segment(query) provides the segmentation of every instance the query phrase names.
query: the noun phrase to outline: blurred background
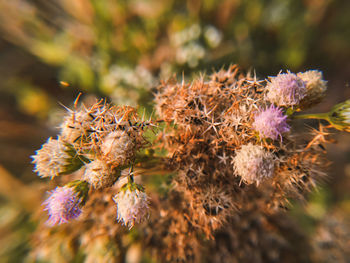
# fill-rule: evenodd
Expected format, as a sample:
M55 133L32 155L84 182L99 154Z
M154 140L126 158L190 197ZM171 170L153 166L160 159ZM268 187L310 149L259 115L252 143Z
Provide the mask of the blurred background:
M34 174L30 156L51 136L55 136L59 124L66 110L62 105L71 107L79 92L83 93L82 100L92 97L102 98L107 97L115 104L139 105L152 113L152 101L154 89L160 81L175 75L189 79L202 73L209 73L231 64L238 64L244 72L255 72L260 79L275 75L282 70L296 72L314 69L322 71L328 83L328 93L323 103L311 111L328 111L334 104L350 98L350 1L346 0L188 0L50 0L0 0L0 211L0 262L22 262L30 249L30 235L35 229L36 223L31 216L40 201L35 193L40 186L39 178ZM329 159L332 163L327 181L311 194L308 204L296 204L291 208L295 219L316 242L322 242L327 237L334 237L339 244L324 248L334 250L330 254L335 260L342 257L340 250L350 257L350 203L349 199L350 177L350 135L334 131L333 137L336 143L327 147ZM318 127L318 121L306 121L307 126Z

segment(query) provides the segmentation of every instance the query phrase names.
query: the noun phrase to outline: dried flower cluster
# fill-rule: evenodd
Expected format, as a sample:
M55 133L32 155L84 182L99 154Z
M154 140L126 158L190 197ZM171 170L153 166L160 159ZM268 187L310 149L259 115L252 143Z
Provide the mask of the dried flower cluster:
M160 216L153 219L154 236L160 235L163 248L168 247L165 260L198 260L195 246L188 246L200 242L195 234L201 232L214 239L218 229L235 232L234 238L238 238L245 230L243 224L250 224L248 215L253 211L260 220L284 207L288 198L301 197L325 176L323 168L324 164L321 149L313 146L319 144L319 140L313 141L310 147L300 142L297 135L290 132L290 127L287 123L287 111L291 108L298 108L302 99L308 95L307 82L291 72L282 73L266 82L239 73L238 68L233 66L226 70L222 70L210 76L208 80L202 77L190 83L170 81L161 84L156 99L157 113L169 124L161 137L163 145L169 152L169 163L178 173L175 179L174 194L181 196L181 201L162 206ZM248 246L235 257L240 261L248 260L247 255L264 253ZM169 227L169 216L173 222L181 222L182 226ZM234 243L245 242L240 239L233 239ZM184 241L174 243L173 239ZM171 208L178 211L175 215ZM164 227L168 229L166 233Z
M320 129L302 134L294 132L292 126L295 111L313 106L321 100L326 90L326 83L318 70L295 74L288 72L279 74L266 80L259 80L254 76L241 74L236 66L232 66L227 70L222 69L208 77L201 77L190 83L168 80L159 86L155 99L155 107L160 119L152 122L165 122L165 126L158 134L152 145L147 145L143 135L143 128L152 124L139 119L134 108L128 107L115 107L101 102L89 107L69 112L63 123L57 140L50 139L34 157L35 169L41 177L52 177L71 171L80 169L81 178L55 190L45 203L52 223L62 223L77 217L76 221L66 225L66 229L77 228L70 237L81 242L81 249L92 248L87 257L93 261L99 257L97 250L111 247L105 258L112 262L121 255L125 245L119 236L122 228L115 223L116 219L130 229L145 219L150 219L137 234L138 241L162 262L279 262L295 252L285 244L305 239L290 223L283 213L289 198L301 198L325 177L324 168L328 165L324 158L323 144L328 142L326 128L320 125ZM162 191L152 186L151 202L144 189L134 178L142 168L146 174L168 174L171 182L161 182ZM335 112L342 121L328 120L344 130L349 126L346 120L348 113L348 102L335 107L328 115ZM166 150L167 155L153 154L156 149ZM300 241L297 245L302 250L307 248L307 243ZM58 234L46 234L52 243ZM123 183L123 175L127 170L128 183ZM140 150L147 147L145 155L140 158ZM297 258L304 261L305 254L300 254ZM78 218L83 205L85 212ZM40 259L38 250L34 256ZM51 153L55 158L46 158ZM43 233L35 238L42 239ZM152 213L147 213L151 205ZM152 184L149 178L146 183Z
M147 144L143 136L144 127L152 125L139 119L135 109L131 107L115 107L101 101L88 108L84 106L76 110L70 110L62 123L60 134L56 141L50 138L33 157L36 172L42 177L54 177L59 175L68 174L78 170L82 170L82 175L79 181L68 184L53 191L45 203L48 211L50 224L56 224L64 223L71 219L76 218L80 215L81 209L88 195L86 188L101 189L112 186L119 178L123 169L133 166L137 160L137 152ZM133 204L137 207L132 216L136 222L147 212L147 196L143 191L135 190L133 201L127 196L121 194L115 198L116 202L132 208ZM124 219L122 215L129 216L118 212L118 220L122 220L131 227L133 225L129 217ZM142 207L145 211L140 211L140 203L145 203ZM136 201L139 196L141 201Z

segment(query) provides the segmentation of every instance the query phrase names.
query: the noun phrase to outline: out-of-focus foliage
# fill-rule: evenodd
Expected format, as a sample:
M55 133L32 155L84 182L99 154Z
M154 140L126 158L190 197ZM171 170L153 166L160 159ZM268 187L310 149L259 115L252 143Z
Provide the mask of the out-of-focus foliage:
M339 1L325 0L317 1L313 0L297 1L288 0L278 1L257 0L245 1L236 0L214 1L135 0L129 1L100 0L58 1L33 1L16 0L12 1L0 1L0 26L3 38L7 41L21 47L45 64L55 69L58 79L69 83L73 88L102 95L109 95L116 103L147 104L145 94L156 82L159 77L166 78L177 72L188 74L202 70L207 70L234 62L239 64L244 68L256 68L258 72L270 74L282 68L296 70L311 64L318 66L322 63L334 62L341 49L342 58L350 53L346 46L350 38L350 31L346 27L347 15ZM28 113L37 115L37 110L29 107ZM20 98L19 105L23 108L23 103Z

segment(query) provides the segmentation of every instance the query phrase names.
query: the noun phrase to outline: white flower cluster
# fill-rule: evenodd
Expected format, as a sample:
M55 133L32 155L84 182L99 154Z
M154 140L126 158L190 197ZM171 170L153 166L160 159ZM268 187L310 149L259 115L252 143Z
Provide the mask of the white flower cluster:
M81 209L87 199L90 190L101 189L113 186L121 175L122 170L133 167L137 151L144 146L146 141L143 137L144 127L152 124L139 119L135 108L112 106L101 100L89 108L83 107L77 110L70 110L62 123L60 134L56 140L50 138L33 157L36 172L42 177L53 177L65 174L69 174L81 169L83 171L80 180L73 181L62 187L58 187L50 196L46 203L50 221L54 224L65 222L80 215ZM133 183L129 183L114 198L118 206L118 219L130 228L137 222L141 222L148 210L148 198L142 187ZM77 196L68 193L72 188ZM129 180L133 182L133 175L129 174ZM71 207L75 208L74 212Z

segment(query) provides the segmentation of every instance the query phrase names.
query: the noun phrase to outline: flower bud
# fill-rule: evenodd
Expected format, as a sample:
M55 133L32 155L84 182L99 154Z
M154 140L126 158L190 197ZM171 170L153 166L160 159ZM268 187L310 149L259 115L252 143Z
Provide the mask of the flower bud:
M233 159L234 170L237 175L241 176L242 180L249 184L256 183L257 185L263 180L272 177L274 172L274 161L273 154L264 150L263 146L254 145L250 143L247 145L242 145L241 149L236 152L236 155Z
M89 111L84 108L80 109L82 110L76 111L70 111L68 116L66 117L65 118L61 126L61 136L63 140L71 144L76 144L80 142L82 140L86 140L91 130L92 125L93 117Z
M132 160L135 154L135 144L134 140L130 137L128 133L124 131L114 131L106 136L101 146L101 151L106 159L114 165L112 166L123 166L129 164Z
M84 171L83 179L93 186L93 188L98 189L109 187L113 185L117 178L117 174L106 162L102 160L97 159L86 165L85 173Z
M331 124L332 124L334 128L345 131L350 132L350 100L345 101L339 104L335 105L329 113L328 119Z
M52 178L59 175L69 174L81 168L84 164L84 162L88 162L89 160L82 156L77 154L74 149L71 145L61 141L60 137L57 140L49 138L47 142L43 144L41 149L36 151L36 155L32 156L35 167L34 171L37 172L40 177L50 177Z
M148 213L148 203L149 203L147 194L144 191L143 187L132 182L125 185L121 188L118 194L113 197L114 202L117 204L117 220L127 226L131 229L135 224L135 223L139 223L145 218Z

